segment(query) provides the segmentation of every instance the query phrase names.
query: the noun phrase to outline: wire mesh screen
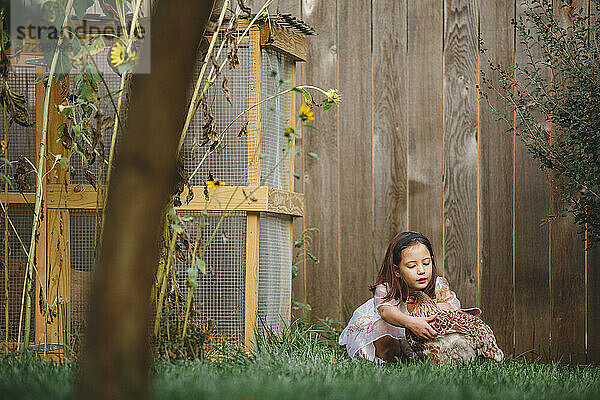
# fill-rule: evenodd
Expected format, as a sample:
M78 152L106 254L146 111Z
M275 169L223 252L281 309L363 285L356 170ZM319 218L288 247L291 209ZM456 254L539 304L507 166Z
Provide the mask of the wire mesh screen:
M71 167L70 182L74 184L86 184L90 183L86 177L85 170L89 169L92 175L97 178L100 165L102 165L101 176L101 182L105 183L107 170L107 164L104 160L108 161L112 136L112 127L101 133L101 145L95 147L99 154L94 154L94 160L88 167L84 162L83 158L79 154L75 153L71 156ZM101 83L98 90L98 96L102 99L100 102L100 109L103 114L103 119L110 118L115 115L115 107L118 101L119 92L121 77L114 72L109 66L106 57L109 49L108 45L104 50L92 56L99 69L103 74L104 80L107 84ZM77 93L77 72L72 72L69 77L70 91L73 95ZM121 107L121 125L125 126L126 94ZM118 149L119 138L121 134L121 130L119 128L114 150ZM107 85L113 98L114 104L108 96ZM82 141L80 145L89 147L89 143ZM127 93L128 86L126 81L125 94Z
M242 343L244 338L245 284L246 244L246 212L234 212L223 220L212 241L207 248L203 258L207 268L205 275L200 274L199 281L199 286L194 292L194 313L191 321L206 323L209 319L214 321L218 334L224 337ZM195 241L199 231L201 235L200 247L207 242L213 233L221 217L219 213L210 213L208 217L202 216L200 212L181 212L182 215L192 216L193 220L189 232L191 240ZM188 289L185 283L189 264L177 261L175 265L176 279L184 300Z
M215 151L208 154L211 147L210 143L203 144L205 117L201 105L191 122L182 151L185 169L193 175L190 181L191 185L203 185L207 179L210 171L214 178L224 182L228 185L247 185L248 138L246 134L240 134L243 127L247 127L248 117L247 112L234 122L227 130L223 138L221 147L215 147ZM249 47L239 47L238 52L239 65L230 70L227 66L223 68L222 74L208 90L206 96L209 109L213 116L217 131L220 135L233 119L248 107L249 73ZM194 78L190 84L189 97L190 99L202 64L200 60L195 67ZM232 104L228 102L223 90L223 75L227 81L226 87L230 93ZM220 65L225 56L224 51L216 63ZM206 158L195 173L197 167L206 154ZM205 76L210 72L210 66L207 66Z
M7 145L7 159L11 161L17 161L20 155L24 156L36 166L36 115L35 76L35 67L23 67L17 66L10 71L8 79L8 85L11 90L25 96L27 103L28 117L29 127L24 127L15 123L10 123L8 111L6 114L6 118L8 125L7 135L6 139ZM27 178L24 192L35 192L35 186L36 182L35 175L33 172L26 175ZM1 131L4 132L4 109L0 102L0 121ZM15 164L11 164L14 166L8 171L7 175L14 176ZM19 190L17 186L9 187L9 192L18 192ZM5 140L4 133L0 134L0 140ZM23 163L29 171L31 168L28 163ZM0 190L4 191L4 184ZM5 173L3 169L0 172Z
M0 248L0 302L1 306L0 313L0 337L2 341L7 340L13 342L18 341L18 331L22 294L27 262L27 258L20 242L11 225L11 221L25 247L29 252L33 214L26 204L13 204L8 206L8 223L5 223L5 214L0 208L0 234L2 238ZM34 326L34 312L31 312L31 330ZM23 334L23 327L21 333Z
M82 210L70 210L70 254L71 276L71 307L70 311L71 331L75 334L81 334L84 330L86 317L89 305L89 294L91 287L91 282L95 259L96 215L101 215L94 211Z
M291 217L277 214L263 213L260 217L259 252L258 314L257 323L259 331L269 328L278 331L286 324L290 323L291 293Z
M283 136L285 129L290 126L291 100L291 94L286 94L263 103L261 113L261 152L262 156L261 163L261 184L283 190L289 190L289 155L283 152L287 140ZM262 82L261 97L265 99L291 87L292 69L293 61L288 57L278 52L268 48L262 48Z

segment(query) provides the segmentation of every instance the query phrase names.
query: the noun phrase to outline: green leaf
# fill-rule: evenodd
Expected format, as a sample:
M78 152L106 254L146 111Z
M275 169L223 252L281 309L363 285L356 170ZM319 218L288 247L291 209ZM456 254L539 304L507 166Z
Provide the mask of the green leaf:
M333 103L329 102L325 102L323 107L324 111L326 111L330 109Z
M76 137L80 137L83 133L83 131L81 127L77 125L75 125L72 127L72 131L75 136ZM63 125L62 123L61 125ZM60 126L59 127L60 129Z
M86 11L94 4L94 0L73 0L73 8L77 17L79 21L82 21Z
M60 82L67 77L73 66L72 62L67 53L62 49L60 49L58 57L55 72L55 78L57 83ZM64 49L64 43L63 46ZM50 65L52 64L47 64Z
M312 105L313 103L312 95L305 89L303 88L302 87L301 91L304 97L306 105Z
M202 216L209 217L209 215L207 211L205 210L201 210L200 213Z
M66 171L68 169L69 163L69 158L60 156L62 157L60 158L59 163L59 164L62 169Z
M48 25L47 26L55 28L58 32L62 28L62 24L64 20L64 12L63 8L59 2L55 0L47 0L42 4L41 9L41 16L45 21ZM53 30L46 29L47 33L45 31L43 35L48 35L47 38L52 38L56 39L55 35L58 33Z
M192 290L197 288L198 286L198 281L197 283L198 275L198 270L195 268L189 267L191 268L187 268L187 273L186 286L187 286L192 289Z
M191 268L187 268L187 274L189 278L196 279L198 278L198 269L190 267Z
M93 86L93 79L85 79L89 76L86 74L82 76L82 77L77 86L77 94L78 98L84 103L95 103L97 100L97 93Z
M94 90L97 92L98 89L102 81L102 78L101 73L96 66L92 64L88 64L85 69L85 73L87 78L90 79L90 82Z
M87 55L94 55L100 52L105 49L106 45L104 41L101 36L94 36L89 43L82 46L75 39L73 42L73 53L75 58L79 59ZM97 69L94 64L89 64L92 68ZM77 43L77 45L74 44Z
M203 274L207 273L206 272L206 265L205 261L199 258L197 258L196 261L196 265L198 269Z
M311 311L312 309L310 305L309 304L296 301L292 301L293 310L294 309L302 309L307 311Z
M302 126L306 128L312 129L316 131L318 131L320 130L316 127L312 125L308 124L303 124Z
M12 182L10 178L4 174L5 173L0 172L0 181L9 185L10 186L12 186Z
M318 160L319 160L319 156L316 153L312 152L307 152L306 154L310 157L315 159Z
M179 223L173 223L172 222L171 227L175 233L176 231L179 234L183 233L184 229Z

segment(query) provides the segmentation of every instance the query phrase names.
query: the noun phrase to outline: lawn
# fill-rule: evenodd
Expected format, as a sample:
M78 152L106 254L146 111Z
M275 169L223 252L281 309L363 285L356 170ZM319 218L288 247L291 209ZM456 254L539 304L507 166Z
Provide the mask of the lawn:
M235 356L224 362L204 361L162 361L155 364L154 370L153 393L155 399L190 399L194 398L223 399L368 399L376 398L438 399L600 399L600 369L593 367L579 368L512 360L499 364L488 362L465 366L458 365L438 367L431 362L380 366L364 362L352 362L338 349L328 346L311 331L295 329L282 341L262 340L255 357ZM54 365L29 357L5 357L0 363L0 399L71 399L76 365Z

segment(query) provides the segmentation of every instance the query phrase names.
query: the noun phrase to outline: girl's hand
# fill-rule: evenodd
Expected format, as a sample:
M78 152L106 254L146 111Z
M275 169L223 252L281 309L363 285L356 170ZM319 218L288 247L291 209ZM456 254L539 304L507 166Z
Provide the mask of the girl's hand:
M423 339L432 340L438 333L430 326L428 322L436 318L437 314L427 317L412 317L410 325L408 328L417 336Z

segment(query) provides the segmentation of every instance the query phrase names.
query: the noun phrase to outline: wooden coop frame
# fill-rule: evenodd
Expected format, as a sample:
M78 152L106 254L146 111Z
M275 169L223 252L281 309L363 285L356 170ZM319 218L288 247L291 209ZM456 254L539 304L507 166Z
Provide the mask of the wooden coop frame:
M64 184L65 172L59 169L55 173L48 175L42 185L43 202L41 210L43 217L38 230L39 240L36 248L37 274L33 283L35 287L32 302L35 308L35 327L32 331L33 343L40 345L49 344L45 349L58 351L65 342L65 327L70 327L70 312L68 306L65 312L58 311L48 318L39 300L43 296L39 282L45 282L48 292L48 304L61 302L70 306L71 298L70 212L86 210L96 210L101 199L101 193L88 184ZM261 105L248 111L248 163L247 186L222 186L212 196L207 203L200 194L189 203L178 207L178 211L186 212L203 210L220 213L227 211L225 206L232 195L234 202L244 202L239 210L246 214L244 325L244 345L252 347L257 320L259 289L259 237L261 218L265 213L273 213L290 217L290 253L293 253L293 218L304 216L304 194L294 192L294 155L288 156L289 186L286 190L261 185L252 195L254 201L245 201L241 188L248 193L260 183L260 170L262 162L252 151L261 134ZM305 37L295 32L272 23L262 23L251 28L247 37L243 38L240 47L248 47L250 55L248 91L248 104L254 104L261 100L262 70L262 48L270 48L292 59L291 85L295 86L296 62L306 61L307 49ZM58 154L64 151L58 141L57 128L65 119L56 109L69 92L69 79L64 79L59 85L53 85L51 92L46 151L50 153ZM40 147L45 89L43 81L35 84L36 116L36 156ZM35 65L41 54L22 54L13 67L25 67L34 69L36 78L48 71L45 66ZM35 193L27 193L1 192L2 202L8 205L35 203ZM296 95L292 91L289 111L290 125L295 121ZM194 193L202 193L205 186L193 186ZM240 31L247 27L248 22L241 20L238 25ZM291 289L291 274L280 279L288 279Z

